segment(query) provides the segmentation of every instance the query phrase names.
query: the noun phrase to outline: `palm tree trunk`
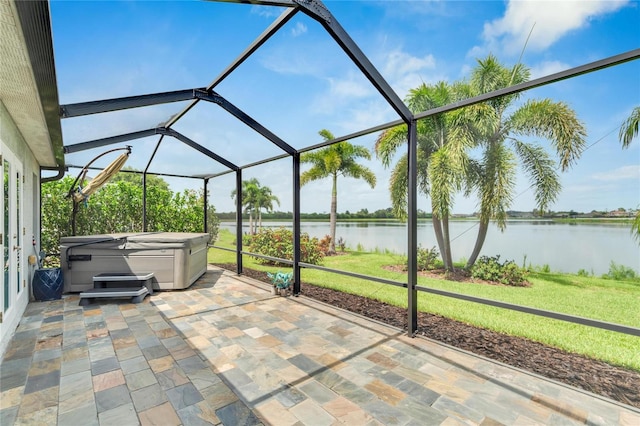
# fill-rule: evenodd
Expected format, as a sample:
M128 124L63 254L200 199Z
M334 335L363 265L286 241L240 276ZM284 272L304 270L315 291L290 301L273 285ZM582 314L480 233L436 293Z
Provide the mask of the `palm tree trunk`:
M328 254L333 256L336 252L335 247L336 221L337 221L337 174L334 173L333 176L332 193L331 197L330 220L330 237L331 239Z
M483 246L486 236L488 230L489 220L481 218L479 228L478 234L474 248L472 253L467 263L465 268L468 270L472 268L476 261L481 249Z
M448 269L447 259L445 253L445 248L443 235L442 224L440 220L435 216L437 215L432 214L432 221L437 242L441 255L444 264L445 270L449 270Z
M260 232L262 228L262 213L261 209L259 210L258 211L258 218L259 222L258 229Z
M443 258L446 257L445 268L446 271L453 271L453 266L451 248L450 240L449 223L448 217L444 217L442 220L443 238L444 250Z
M253 229L253 217L251 209L249 212L249 234L252 235L254 234Z

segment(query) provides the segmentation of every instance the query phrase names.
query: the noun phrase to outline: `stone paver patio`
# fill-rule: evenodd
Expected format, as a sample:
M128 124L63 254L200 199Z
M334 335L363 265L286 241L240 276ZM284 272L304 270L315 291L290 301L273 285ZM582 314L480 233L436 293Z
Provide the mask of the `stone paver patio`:
M85 307L78 306L78 296L65 296L63 300L30 304L0 364L0 424L118 425L189 425L212 424L237 425L269 424L276 425L468 425L591 424L614 425L640 425L640 411L422 338L410 339L397 330L301 297L284 298L271 295L266 285L213 267L187 291L157 292L141 304L107 301Z

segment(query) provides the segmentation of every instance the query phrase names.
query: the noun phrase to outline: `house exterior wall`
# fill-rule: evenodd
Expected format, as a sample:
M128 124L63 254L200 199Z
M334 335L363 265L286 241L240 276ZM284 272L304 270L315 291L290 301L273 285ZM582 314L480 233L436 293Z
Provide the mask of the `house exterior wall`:
M20 290L13 298L11 305L6 311L2 305L2 321L0 325L0 355L4 354L6 348L24 312L29 301L29 291L34 270L34 266L28 264L28 257L35 254L31 239L35 237L37 246L39 248L40 222L40 181L39 165L11 116L0 99L0 154L3 158L15 158L22 166L22 175L24 179L21 185L20 204L20 227L19 231L22 235L22 248L20 254L21 281L18 285ZM2 274L2 287L0 291L4 291L4 274ZM4 232L3 228L0 232Z

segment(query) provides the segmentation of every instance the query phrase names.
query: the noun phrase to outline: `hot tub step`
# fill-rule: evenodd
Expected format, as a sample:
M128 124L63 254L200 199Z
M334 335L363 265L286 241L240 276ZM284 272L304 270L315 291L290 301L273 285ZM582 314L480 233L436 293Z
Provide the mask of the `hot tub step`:
M147 287L144 286L139 288L123 287L101 288L96 288L80 293L80 305L85 306L91 304L95 298L121 298L130 297L132 298L131 303L139 303L143 301L145 297L149 292Z
M149 272L135 273L129 272L115 273L103 273L93 276L93 281L94 289L100 288L101 289L108 288L112 285L118 285L122 287L128 286L133 287L133 286L137 287L143 285L147 288L150 295L153 295L153 284L154 272Z

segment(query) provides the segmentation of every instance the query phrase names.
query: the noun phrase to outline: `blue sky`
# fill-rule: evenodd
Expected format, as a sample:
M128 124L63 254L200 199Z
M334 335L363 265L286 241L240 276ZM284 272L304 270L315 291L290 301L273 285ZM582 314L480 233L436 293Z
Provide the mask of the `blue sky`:
M477 60L492 52L507 66L516 63L529 32L534 28L522 58L535 78L640 47L640 8L637 1L326 1L326 5L402 99L412 87L442 80L453 82L467 77ZM210 2L172 1L52 1L51 6L59 95L62 104L206 86L282 12L281 8ZM290 22L215 90L291 145L299 149L322 141L317 132L325 127L337 137L399 118L318 23L299 12ZM569 104L587 127L589 148L571 170L561 175L563 191L551 209L584 211L640 207L640 139L623 151L617 137L620 124L640 102L640 61L636 61L527 92L521 99L546 97ZM281 154L279 149L215 105L201 102L173 128L239 166ZM63 120L64 145L154 127L185 107L184 102ZM388 188L389 171L374 157L364 163L376 173L378 184L372 191L363 181L339 179L338 211L389 208ZM166 138L148 170L162 173L191 174L223 172L225 168L171 138ZM282 210L292 210L291 161L286 159L244 170L243 178L256 177L279 197ZM331 186L328 180L309 184L302 189L302 212L329 211ZM210 181L211 198L218 212L234 209L230 195L235 179L231 174ZM159 138L132 140L133 154L127 165L143 170ZM535 207L534 196L524 175L519 178L513 210L530 210ZM68 163L82 166L106 147L66 156ZM453 212L468 213L478 209L475 198L458 197ZM202 182L188 179L168 179L174 189L199 188ZM377 134L351 140L372 150ZM422 196L418 206L429 212L429 202ZM105 158L99 165L105 166L112 158Z

